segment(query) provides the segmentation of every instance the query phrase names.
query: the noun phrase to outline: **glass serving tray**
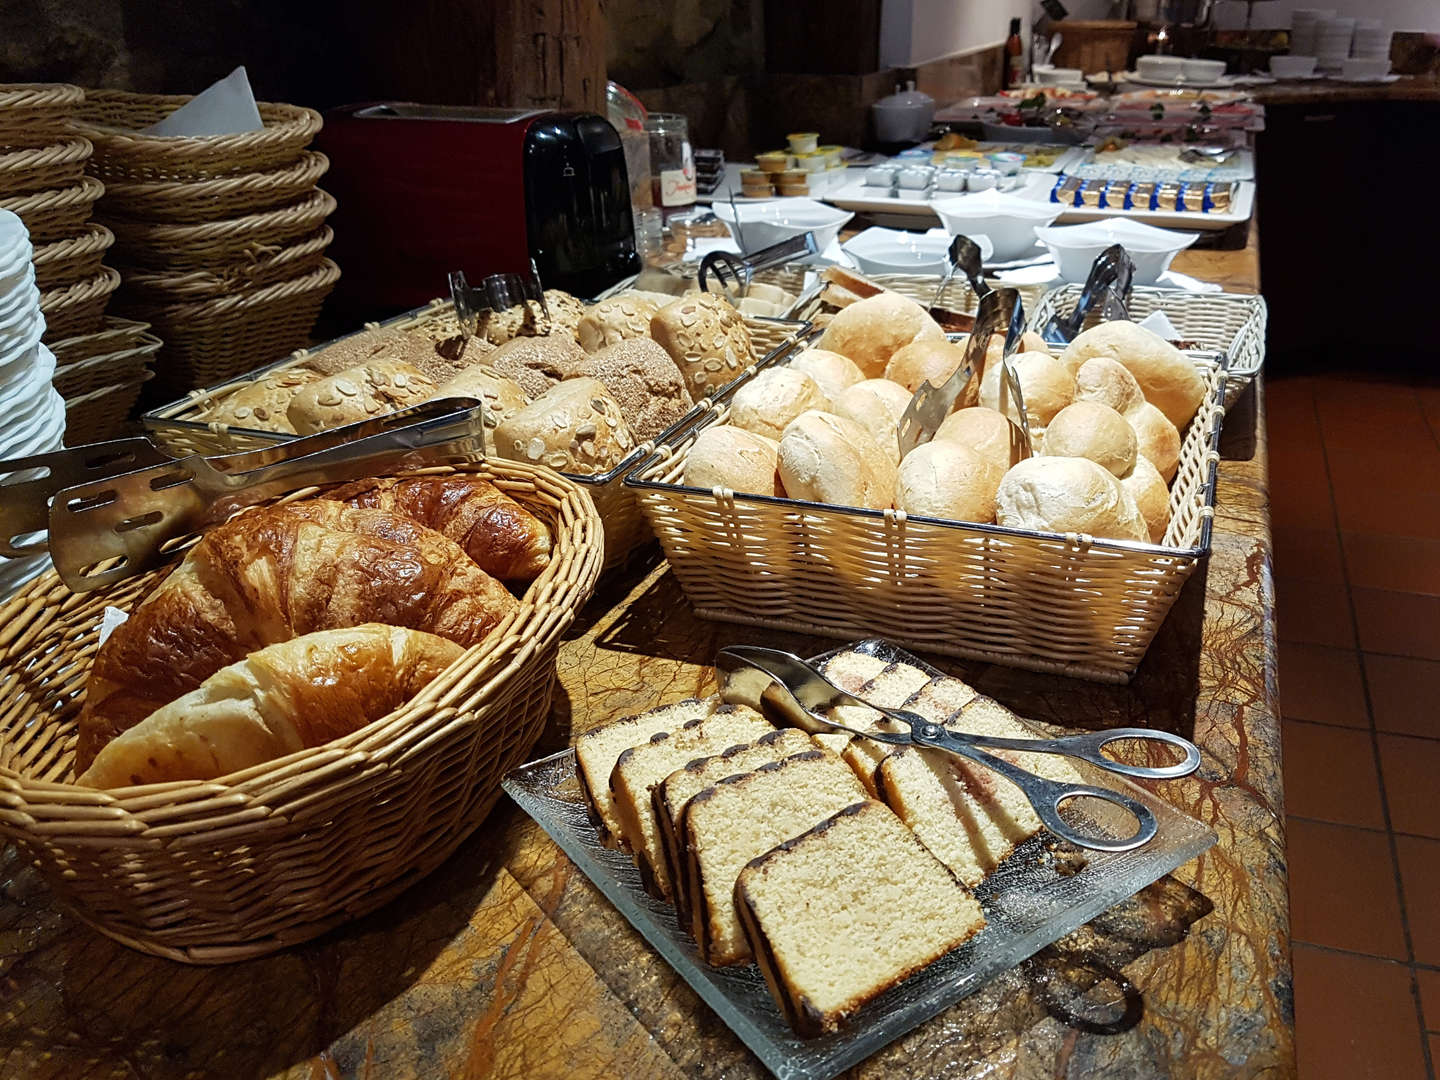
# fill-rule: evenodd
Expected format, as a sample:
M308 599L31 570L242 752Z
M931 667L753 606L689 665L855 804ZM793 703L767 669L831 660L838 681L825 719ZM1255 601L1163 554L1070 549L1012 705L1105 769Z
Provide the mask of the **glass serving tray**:
M1114 775L1075 761L1088 782L1126 791L1148 805L1158 821L1158 834L1145 846L1128 852L1078 851L1042 833L1023 844L976 891L988 924L961 948L919 972L860 1010L836 1034L808 1039L795 1035L773 1002L757 967L712 968L698 961L690 934L679 925L672 907L647 895L631 857L601 844L578 779L573 748L514 769L503 781L503 789L531 816L640 933L780 1080L828 1080L946 1009L984 984L1206 850L1217 838L1210 829L1149 792ZM887 642L873 638L835 651L855 650L919 667L936 676L945 674ZM1115 821L1113 831L1102 816L1090 820L1116 835L1128 835L1134 825ZM896 911L896 918L916 918L916 912Z

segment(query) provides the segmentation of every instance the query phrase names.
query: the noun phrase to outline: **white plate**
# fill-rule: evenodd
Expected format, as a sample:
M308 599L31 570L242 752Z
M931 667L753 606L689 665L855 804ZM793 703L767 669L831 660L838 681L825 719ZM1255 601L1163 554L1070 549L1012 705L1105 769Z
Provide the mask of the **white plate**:
M54 442L64 435L66 414L63 400L53 388L48 388L39 408L18 427L9 427L0 441L0 460L28 456L54 448Z
M942 230L934 230L924 233L873 227L865 230L843 244L842 248L863 274L905 274L942 275L947 267L950 235ZM971 237L980 247L983 261L993 255L993 247L988 237L978 234Z
M1233 88L1239 84L1239 76L1226 75L1217 80L1187 80L1183 79L1173 80L1151 79L1134 72L1126 72L1116 78L1117 82L1122 81L1153 88L1176 89L1192 89L1196 90Z
M1040 261L1050 258L1048 250L1045 246L1037 240L1033 248L1021 257L1012 260L987 262L983 268L987 271L998 271L1022 268L1033 265Z
M1380 76L1347 76L1335 73L1322 76L1332 81L1354 84L1388 84L1398 81L1402 76L1393 73Z

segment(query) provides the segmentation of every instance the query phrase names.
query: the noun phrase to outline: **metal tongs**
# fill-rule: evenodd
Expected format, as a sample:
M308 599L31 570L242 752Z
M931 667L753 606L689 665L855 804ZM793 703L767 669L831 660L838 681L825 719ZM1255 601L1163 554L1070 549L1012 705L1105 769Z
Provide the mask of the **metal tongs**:
M16 538L44 531L57 573L74 592L99 588L165 563L174 549L166 546L210 523L222 521L241 508L305 486L357 479L403 468L483 459L483 406L474 398L447 398L262 449L223 456L168 459L143 439L121 440L0 463L0 474L46 469L43 477L0 486L0 553L13 556L45 552L46 543L15 544ZM120 563L102 570L96 568L118 557Z
M698 281L702 291L709 292L712 277L723 292L740 297L745 296L756 272L797 259L816 254L818 250L813 232L807 232L755 252L741 255L723 251L712 251L704 256L699 267Z
M1201 753L1193 743L1169 732L1140 728L1122 728L1052 739L1016 739L963 733L909 711L875 705L841 690L810 664L791 653L755 646L733 646L720 650L715 662L721 698L760 709L769 704L793 724L814 734L839 731L891 745L923 747L948 752L992 769L1019 787L1049 831L1078 846L1102 851L1127 851L1145 844L1159 828L1149 808L1129 795L1104 787L1051 781L986 752L986 748L1061 755L1078 759L1118 775L1155 779L1183 777L1197 770ZM1127 838L1081 831L1059 814L1060 804L1077 797L1095 798L1125 810L1137 820L1138 829ZM1135 766L1113 760L1101 752L1108 743L1131 739L1159 742L1183 750L1185 757L1179 764L1160 767ZM840 706L859 706L875 710L896 724L896 730L858 730L830 718L831 711Z
M488 311L502 312L531 300L538 303L545 317L548 328L553 327L553 321L534 259L531 258L529 274L503 273L491 274L482 279L478 286L470 286L464 271L453 271L448 275L451 296L459 323L467 336L472 336L477 332L481 314Z
M1129 299L1135 267L1133 261L1121 244L1116 243L1105 249L1094 261L1075 308L1068 316L1053 315L1041 332L1042 339L1049 345L1066 346L1079 334L1087 316L1097 302L1107 305L1106 318L1125 318L1124 314L1111 314L1117 310L1124 313L1124 305Z
M963 271L977 299L981 299L993 290L983 278L983 253L977 244L967 236L956 235L948 248L946 270L928 309L933 313L937 308L956 271Z

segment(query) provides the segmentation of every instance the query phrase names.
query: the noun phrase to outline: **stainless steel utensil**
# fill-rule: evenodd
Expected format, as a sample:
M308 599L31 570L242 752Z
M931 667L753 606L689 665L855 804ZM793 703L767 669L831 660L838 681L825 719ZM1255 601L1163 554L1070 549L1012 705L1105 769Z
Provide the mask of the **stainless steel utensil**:
M978 299L992 291L982 274L983 256L979 246L971 239L962 235L956 235L948 248L947 268L930 306L932 313L938 305L956 270L960 268L964 273Z
M460 325L468 336L476 333L481 312L488 311L502 312L530 300L539 304L548 326L554 327L535 261L530 259L530 274L500 273L485 276L478 286L471 287L463 271L454 271L449 274L449 285L452 299Z
M1041 331L1041 337L1049 344L1062 347L1068 345L1079 333L1089 312L1097 302L1103 301L1105 291L1122 283L1119 295L1123 298L1128 296L1129 283L1133 277L1134 264L1121 244L1114 244L1104 250L1094 261L1075 308L1068 316L1054 315Z
M1181 150L1178 155L1181 161L1215 165L1223 165L1238 154L1237 148L1231 147L1218 147L1192 146Z
M813 232L807 232L750 254L739 255L723 251L713 251L703 257L698 274L698 281L702 291L709 292L712 279L722 291L743 298L747 293L755 272L815 254L818 250Z
M1200 750L1187 740L1168 732L1139 728L1124 728L1054 739L1010 739L964 733L929 720L913 712L875 705L838 688L802 658L784 651L752 646L732 646L721 650L716 659L716 671L722 699L759 709L770 706L791 722L812 733L840 731L892 745L912 745L948 752L990 768L1018 786L1048 830L1078 846L1105 851L1126 851L1141 846L1154 836L1158 826L1151 811L1136 799L1108 788L1051 781L985 752L985 748L1065 755L1120 775L1152 779L1181 777L1193 773L1200 763ZM1068 823L1059 813L1060 804L1078 797L1091 797L1124 809L1137 820L1138 827L1132 835L1118 838L1084 831ZM1160 767L1135 766L1109 759L1101 752L1107 744L1128 739L1155 741L1181 749L1186 757L1178 764ZM831 718L830 713L839 706L858 706L873 709L896 725L893 730L857 730Z

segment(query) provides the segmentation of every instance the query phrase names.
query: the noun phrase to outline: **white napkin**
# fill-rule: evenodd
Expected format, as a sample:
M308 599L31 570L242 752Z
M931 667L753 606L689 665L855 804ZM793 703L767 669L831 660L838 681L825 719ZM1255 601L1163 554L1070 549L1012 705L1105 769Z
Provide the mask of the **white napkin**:
M103 609L98 639L98 644L103 646L115 629L128 620L129 616L126 611L111 606L107 606Z
M1158 309L1140 321L1138 325L1147 329L1167 340L1180 340L1184 337L1168 318L1162 310Z
M197 95L192 100L157 123L143 130L142 134L162 136L191 136L220 135L262 130L264 126L243 65Z
M1000 281L1010 285L1061 284L1056 264L1051 259L1041 263L1012 270L1000 271L993 276ZM1157 280L1156 287L1174 289L1195 293L1217 293L1223 291L1222 286L1173 271L1165 271Z

